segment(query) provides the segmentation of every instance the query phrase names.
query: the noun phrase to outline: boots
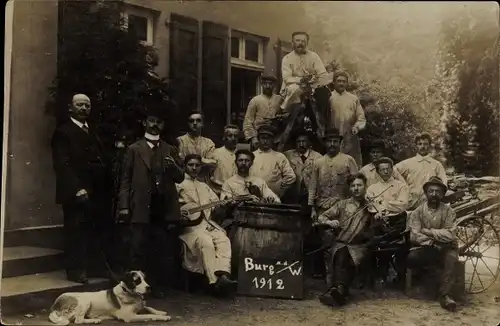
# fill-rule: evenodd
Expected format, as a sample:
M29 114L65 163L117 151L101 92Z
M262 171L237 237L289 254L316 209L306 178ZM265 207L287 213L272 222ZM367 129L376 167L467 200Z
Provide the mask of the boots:
M443 309L453 312L456 311L457 304L456 303L449 295L442 295L440 299L440 304Z

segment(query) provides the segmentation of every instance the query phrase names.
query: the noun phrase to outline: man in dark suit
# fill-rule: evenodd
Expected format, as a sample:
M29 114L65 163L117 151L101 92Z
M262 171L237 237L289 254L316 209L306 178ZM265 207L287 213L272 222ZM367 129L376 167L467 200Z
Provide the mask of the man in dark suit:
M102 145L94 131L87 123L91 108L91 101L85 94L78 94L73 97L69 110L70 120L58 127L54 132L51 143L53 156L53 164L56 175L56 202L62 205L64 217L64 231L66 238L66 268L68 280L80 283L87 283L88 255L89 236L93 231L97 219L105 219L104 213L105 199L109 198L103 191L102 183L107 177L106 167Z
M146 271L153 293L157 297L163 297L167 281L171 281L174 262L180 251L177 241L176 227L180 219L180 207L175 183L181 183L184 179L184 173L180 165L180 160L177 149L158 138L164 127L164 114L161 108L153 108L148 110L144 121L145 133L144 137L129 146L125 154L121 172L118 205L118 222L125 225L127 232L125 247L129 258L128 263L128 269L141 269Z

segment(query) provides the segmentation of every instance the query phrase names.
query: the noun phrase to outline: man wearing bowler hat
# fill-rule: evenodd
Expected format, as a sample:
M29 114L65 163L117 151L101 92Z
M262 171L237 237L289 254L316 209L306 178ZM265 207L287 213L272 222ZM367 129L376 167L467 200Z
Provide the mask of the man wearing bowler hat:
M326 154L315 161L309 185L309 193L308 204L311 208L313 221L319 215L331 207L337 201L345 197L345 187L348 176L358 172L358 167L355 160L350 156L340 152L340 146L343 138L336 128L327 129L323 138L326 150Z
M408 221L408 227L410 230L410 240L413 247L411 248L407 258L407 266L417 272L423 266L440 266L442 267L439 291L439 298L441 306L447 310L454 311L456 308L456 304L451 295L452 287L454 283L454 277L455 265L458 260L458 249L455 225L456 217L455 213L450 206L442 202L444 196L448 188L440 177L432 176L423 186L423 190L427 201L419 205L410 215Z
M279 104L281 100L280 96L273 93L277 80L274 76L261 76L262 88L262 94L256 96L252 98L248 105L243 124L243 130L245 138L252 146L252 150L258 149L258 134L257 132L260 126L267 123L276 116L276 114L280 109Z
M377 160L385 156L386 149L384 141L376 139L370 143L369 148L370 163L367 164L361 168L359 172L366 176L367 182L367 188L376 183L382 181L381 177L377 171L375 164ZM395 179L406 183L405 179L401 175L396 169L393 169L392 176Z

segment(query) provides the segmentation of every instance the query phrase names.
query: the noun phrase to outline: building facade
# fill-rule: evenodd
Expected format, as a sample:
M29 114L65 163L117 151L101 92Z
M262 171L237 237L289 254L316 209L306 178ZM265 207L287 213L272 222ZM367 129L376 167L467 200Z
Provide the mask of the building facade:
M159 59L156 73L171 80L177 94L175 99L185 113L194 108L201 109L206 117L206 135L217 140L224 125L231 122L241 125L248 101L260 91L260 75L271 74L280 78L280 62L282 57L291 50L289 42L292 31L305 29L300 23L304 16L301 2L254 2L126 0L124 14L128 29L132 28L141 35L144 42L156 47ZM51 159L50 139L55 126L55 119L45 112L45 104L49 98L48 88L57 74L57 59L58 31L61 26L61 8L63 1L42 1L29 0L14 2L10 91L10 101L7 157L6 212L5 230L11 231L62 225L62 214L59 207L55 205L55 179ZM179 116L179 123L185 123L187 117Z

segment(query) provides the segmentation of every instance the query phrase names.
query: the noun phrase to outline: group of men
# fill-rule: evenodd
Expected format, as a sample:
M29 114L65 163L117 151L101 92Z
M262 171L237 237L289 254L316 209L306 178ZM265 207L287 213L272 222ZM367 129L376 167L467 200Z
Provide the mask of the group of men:
M176 147L159 139L164 127L164 113L160 108L148 107L143 120L144 136L127 147L120 168L115 220L126 230L126 241L118 247L126 255L125 269L145 269L155 294L162 297L165 286L165 269L176 260L164 261L163 256L176 257L174 242L180 239L182 267L188 271L205 275L211 290L218 294L226 294L232 291L236 282L231 279L231 245L227 230L231 220L231 212L240 202L249 200L271 203L297 203L310 209L312 222L336 230L334 245L328 247L324 256L329 297L337 304L345 304L354 272L366 261L373 236L373 222L403 217L406 224L406 211L412 211L408 219L413 247L407 260L416 266L429 257L445 262L440 299L443 307L451 310L455 305L450 293L454 264L457 258L453 225L454 213L442 200L446 190L446 176L443 166L429 155L432 141L428 134L419 135L416 139L417 155L394 165L392 160L384 156L384 142L374 141L370 151L372 162L362 167L358 133L367 123L358 97L346 91L348 75L340 72L333 80L335 89L330 96L331 115L327 130L321 140L325 148L324 156L311 148L309 132L300 129L294 136L295 147L283 153L274 150L276 131L266 122L294 105L302 105L301 94L304 84L326 85L327 73L318 55L307 49L308 33L297 32L292 35L294 51L284 57L282 65L283 84L280 95L272 94L276 78L263 77L263 93L250 101L243 128L244 136L254 151L236 148L241 130L236 124L224 127L224 145L217 148L212 140L202 136L203 114L194 110L188 117L188 133L177 138ZM66 251L68 257L67 272L69 280L87 283L86 244L95 224L107 213L100 209L102 173L105 153L93 128L87 124L92 102L86 95L78 94L73 97L69 112L70 120L55 131L52 142L54 166L57 178L57 200L63 207L65 229L68 237ZM107 239L105 233L96 235L100 239Z

